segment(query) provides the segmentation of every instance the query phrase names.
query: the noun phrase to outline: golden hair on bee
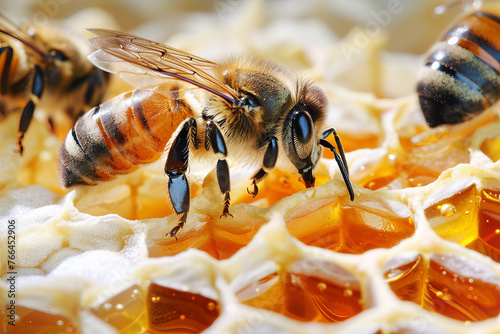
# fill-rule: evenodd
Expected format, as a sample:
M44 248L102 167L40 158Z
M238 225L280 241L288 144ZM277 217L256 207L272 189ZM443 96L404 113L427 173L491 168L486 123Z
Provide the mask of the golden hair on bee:
M186 222L190 203L190 190L186 175L193 159L215 168L217 180L223 199L222 216L230 217L230 166L245 164L250 172L251 187L247 190L255 197L258 193L257 183L263 179L276 167L299 173L307 187L314 186L314 171L319 161L323 146L333 151L351 199L354 194L348 175L347 165L340 139L333 129L323 130L328 98L324 90L314 83L293 75L285 68L273 61L252 57L232 57L216 63L165 45L122 32L94 28L93 33L99 36L89 41L98 50L88 57L98 68L120 74L139 85L136 90L123 94L96 107L81 118L67 136L60 152L59 166L61 183L65 186L92 185L115 178L119 174L129 173L140 165L164 157L168 194L174 210L180 217L178 224L168 234L175 237ZM337 149L324 139L334 133ZM141 86L149 81L153 85Z

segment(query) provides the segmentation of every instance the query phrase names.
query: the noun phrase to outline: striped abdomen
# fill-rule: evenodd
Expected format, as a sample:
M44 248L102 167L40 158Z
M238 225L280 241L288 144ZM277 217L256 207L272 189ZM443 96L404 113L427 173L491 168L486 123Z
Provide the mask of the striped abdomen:
M497 101L500 95L500 18L492 14L481 12L477 12L463 18L447 32L442 41L436 44L427 58L425 66L420 71L417 89L422 110L429 126L433 127L443 124L461 123L473 117Z
M181 122L186 118L192 116L191 108L183 99L183 95L187 90L179 90L179 84L163 84L151 88L141 89L122 94L92 109L82 116L68 134L60 150L59 163L60 181L63 186L68 187L80 184L87 185L93 185L99 182L114 179L116 175L129 173L137 169L139 165L155 161L160 157L171 136Z

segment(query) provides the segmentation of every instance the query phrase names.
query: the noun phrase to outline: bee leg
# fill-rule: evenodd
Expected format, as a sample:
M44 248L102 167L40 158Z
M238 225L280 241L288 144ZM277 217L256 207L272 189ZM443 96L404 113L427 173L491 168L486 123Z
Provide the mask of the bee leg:
M224 138L218 125L212 121L207 121L206 125L205 142L205 147L207 150L212 146L213 151L218 158L216 171L219 187L221 192L224 196L224 206L222 215L220 217L224 216L225 217L229 216L234 217L229 213L230 199L230 177L229 168L226 160L227 154L227 150Z
M165 167L165 171L168 177L168 190L170 199L174 209L177 214L182 215L177 226L170 231L169 235L177 240L176 233L182 228L186 222L190 203L190 192L189 185L187 181L186 174L188 168L189 146L192 139L196 134L197 129L195 120L192 117L180 125L180 129L169 151Z
M43 73L39 66L35 65L33 69L33 75L31 91L31 97L29 101L24 108L22 112L18 130L19 134L18 143L19 149L19 153L22 157L23 151L23 147L22 143L24 136L33 117L35 106L42 94L44 86L44 80Z
M3 67L0 80L0 95L5 95L7 91L7 88L10 70L13 53L13 49L9 46L5 46L5 47L0 48L0 65L3 64Z
M323 147L330 149L334 153L335 159L339 167L340 171L345 183L349 193L351 201L354 200L354 192L350 181L349 176L348 166L345 158L345 154L339 137L336 132L333 128L332 128L325 131L322 136L324 138L320 140L320 145L325 146ZM340 153L340 157L334 146L324 139L333 132L335 139L336 143Z
M270 137L264 142L262 146L267 145L266 151L264 155L263 166L252 178L253 191L250 191L247 187L247 192L255 198L258 194L258 190L257 183L264 179L268 175L268 171L272 170L275 167L278 155L278 145L276 137Z

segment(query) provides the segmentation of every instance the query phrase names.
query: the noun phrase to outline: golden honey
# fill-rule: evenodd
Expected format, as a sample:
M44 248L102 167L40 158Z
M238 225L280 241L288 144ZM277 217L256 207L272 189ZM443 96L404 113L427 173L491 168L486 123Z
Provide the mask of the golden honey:
M477 239L472 242L468 247L477 251L491 258L496 262L500 262L500 201L499 196L500 192L498 191L483 189L481 192L481 198L478 211L478 234Z
M473 268L474 264L452 255L433 254L429 257L418 256L413 260L396 268L391 269L385 272L386 278L392 290L399 299L413 302L428 310L465 322L469 321L473 322L480 321L495 317L500 313L500 298L499 279L495 282L483 281L480 276L485 272L475 268L468 271L467 267ZM476 272L479 277L460 275L445 264L452 263L462 269L466 268L467 272Z
M39 334L57 334L80 333L78 328L68 317L61 314L54 314L17 305L16 308L17 319L15 321L15 326L5 325L6 330L5 334L24 334L28 333Z
M395 246L402 240L411 236L414 231L414 225L411 217L399 217L393 212L382 210L375 210L364 207L358 207L354 205L341 206L337 200L333 199L310 203L305 207L297 209L287 220L287 228L291 234L306 245L319 247L342 253L351 253L355 254L362 253L375 248L389 248Z
M430 225L439 236L447 240L453 241L465 246L473 242L478 236L478 208L477 204L478 198L478 194L475 186L471 186L466 189L460 191L452 196L432 205L425 209L425 215Z
M216 320L220 313L217 301L211 299L198 294L190 293L169 288L154 283L150 283L146 299L147 325L148 325L147 332L152 333L199 333L206 329Z
M109 299L90 309L90 312L118 330L120 334L128 334L145 332L146 326L145 298L139 285L134 285L115 295Z
M303 322L322 322L327 323L343 321L361 312L363 308L359 287L353 287L324 279L299 273L287 272L269 274L268 275L238 291L237 295L243 303L250 306L275 312Z

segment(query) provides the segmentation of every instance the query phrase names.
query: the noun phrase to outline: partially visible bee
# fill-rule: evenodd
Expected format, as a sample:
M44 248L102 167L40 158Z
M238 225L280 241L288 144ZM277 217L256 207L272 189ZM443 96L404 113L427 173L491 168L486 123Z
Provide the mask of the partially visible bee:
M218 64L177 49L121 32L97 29L91 31L100 36L89 41L98 50L88 57L99 68L127 75L136 82L153 82L157 84L120 95L94 108L85 114L68 134L61 148L59 161L60 179L63 186L90 185L113 179L119 174L130 173L140 165L157 160L165 152L165 171L168 178L168 192L174 210L181 217L178 224L168 235L175 237L186 221L190 203L190 192L186 174L192 157L216 169L218 184L224 200L222 216L229 217L230 195L230 178L229 167L245 163L252 172L250 193L255 197L258 192L257 184L275 167L299 171L307 188L314 186L315 178L313 172L322 154L322 145L332 150L352 200L354 195L342 146L339 138L333 129L324 129L327 110L327 94L317 84L296 77L276 63L255 58L230 58ZM334 133L339 153L325 138Z
M423 68L420 70L417 88L422 111L429 126L434 127L444 124L452 124L464 122L474 117L496 102L500 96L500 17L494 14L486 12L474 12L457 21L440 41L433 46Z
M0 14L0 119L17 110L22 110L18 131L19 135L18 141L19 153L23 153L22 141L32 119L35 110L45 110L45 116L52 131L61 138L71 129L77 118L90 108L101 102L109 74L93 66L86 58L90 49L83 40L58 27L50 26L19 28L5 17Z

